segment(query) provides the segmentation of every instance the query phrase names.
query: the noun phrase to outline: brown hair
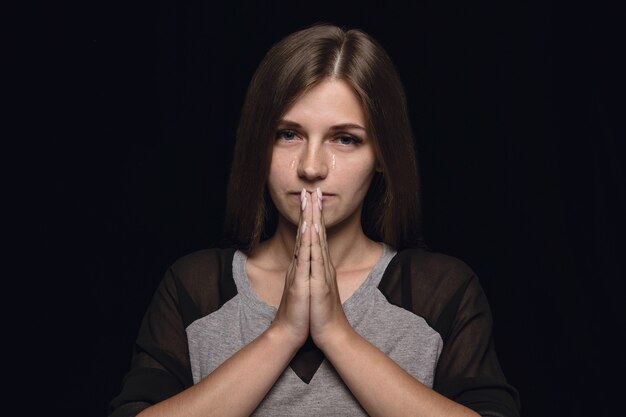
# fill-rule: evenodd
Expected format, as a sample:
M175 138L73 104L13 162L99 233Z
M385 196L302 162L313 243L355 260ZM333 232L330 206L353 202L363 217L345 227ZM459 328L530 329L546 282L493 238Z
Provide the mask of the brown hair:
M360 29L346 30L327 24L317 24L291 34L274 45L267 53L253 76L246 95L237 132L228 190L224 231L228 244L245 251L250 251L263 239L274 233L278 213L266 189L276 128L281 117L299 96L318 83L330 77L346 81L354 90L361 101L367 121L366 128L382 171L375 174L364 202L362 220L364 232L373 240L382 240L399 250L413 246L423 246L420 223L419 182L413 140L402 83L388 55L377 42Z

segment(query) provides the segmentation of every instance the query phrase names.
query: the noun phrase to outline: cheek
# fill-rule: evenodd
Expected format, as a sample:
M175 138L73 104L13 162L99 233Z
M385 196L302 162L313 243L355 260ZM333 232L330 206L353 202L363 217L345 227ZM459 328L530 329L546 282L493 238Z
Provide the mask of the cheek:
M269 176L268 175L267 187L273 200L276 204L276 198L278 193L284 186L279 170L271 170Z
M372 182L374 175L375 171L372 167L371 170L368 166L368 168L363 170L359 172L359 176L355 178L356 183L354 187L355 187L355 200L359 201L359 204L362 204L364 200Z
M270 166L270 169L267 182L267 188L274 205L280 210L285 204L290 205L286 198L286 194L293 186L294 172L297 166L296 161L293 155L289 155L278 153L274 153Z
M363 188L367 192L375 171L375 162L374 158L367 158L369 159L359 161L355 163L345 166L345 172L343 176L347 180L351 181L354 185L356 192L363 192ZM342 161L338 161L337 164L336 171L342 171Z
M295 146L284 147L276 146L273 150L270 166L276 170L281 169L294 169L296 166L297 158L299 151L299 147Z

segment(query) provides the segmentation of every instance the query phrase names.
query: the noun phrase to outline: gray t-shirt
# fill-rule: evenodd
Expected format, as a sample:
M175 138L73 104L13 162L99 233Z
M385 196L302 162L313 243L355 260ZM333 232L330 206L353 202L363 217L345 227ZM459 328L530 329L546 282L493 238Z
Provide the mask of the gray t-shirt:
M427 324L424 319L406 310L389 303L377 287L388 264L396 252L384 243L382 254L363 283L343 305L346 316L353 328L363 337L387 355L410 374L427 386L432 387L436 364L443 345L440 335ZM230 357L256 338L269 327L276 314L276 309L259 299L250 286L246 271L246 255L238 250L233 256L233 277L237 287L237 295L216 311L195 321L186 328L193 379L196 384ZM258 416L363 416L367 415L328 361L324 359L308 384L303 380L288 366L253 415Z

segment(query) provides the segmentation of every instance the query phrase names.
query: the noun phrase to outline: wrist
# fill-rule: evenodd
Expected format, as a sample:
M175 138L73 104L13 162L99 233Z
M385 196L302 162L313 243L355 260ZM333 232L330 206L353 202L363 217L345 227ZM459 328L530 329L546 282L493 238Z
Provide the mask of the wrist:
M283 326L279 325L277 322L273 322L263 334L262 336L266 338L271 343L276 345L280 349L287 349L293 356L297 351L305 342L307 338L298 337Z
M313 338L314 344L328 356L334 351L343 349L351 344L351 340L355 337L359 337L358 333L356 332L346 320L345 323L339 323L327 329L323 334Z

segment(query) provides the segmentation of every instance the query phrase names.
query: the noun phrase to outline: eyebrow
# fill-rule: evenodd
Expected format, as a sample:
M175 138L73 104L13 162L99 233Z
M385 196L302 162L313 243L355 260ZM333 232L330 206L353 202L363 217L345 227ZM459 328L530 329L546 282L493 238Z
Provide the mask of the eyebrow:
M357 124L349 123L340 124L331 126L329 130L333 131L351 129L355 129L366 130L365 128ZM288 120L283 119L279 121L279 126L288 127L298 128L302 128L301 124Z

